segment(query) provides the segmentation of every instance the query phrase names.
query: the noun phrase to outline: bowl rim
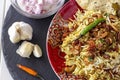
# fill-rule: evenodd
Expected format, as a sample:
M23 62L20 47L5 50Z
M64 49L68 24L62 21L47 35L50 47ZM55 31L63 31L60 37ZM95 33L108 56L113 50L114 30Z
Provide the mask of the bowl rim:
M17 11L18 12L21 14L30 18L41 19L39 18L44 18L48 17L52 15L58 11L61 6L62 8L63 3L64 5L65 0L58 0L56 3L58 6L57 7L50 10L42 14L31 14L25 11L20 8L17 2L17 0L10 0L12 5ZM58 5L59 3L61 5ZM16 2L13 2L14 1Z
M69 0L63 5L64 6L60 9L59 9L55 16L53 18L48 28L46 39L46 49L48 60L53 71L57 77L61 80L61 78L58 72L57 73L54 67L50 58L50 54L48 50L48 38L49 40L48 36L49 38L48 34L49 36L49 31L53 23L53 21L56 17L62 10L64 8L73 1Z

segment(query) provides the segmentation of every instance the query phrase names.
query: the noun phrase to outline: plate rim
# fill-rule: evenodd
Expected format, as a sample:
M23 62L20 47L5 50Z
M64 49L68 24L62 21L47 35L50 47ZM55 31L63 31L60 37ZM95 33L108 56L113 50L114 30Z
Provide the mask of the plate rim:
M54 19L55 19L59 12L60 13L61 12L63 8L67 6L68 4L72 2L72 0L70 0L64 4L57 12L51 21L51 22L48 28L46 40L46 48L48 60L52 69L58 78L61 80L60 76L58 74L55 70L55 69L52 64L50 57L50 55L48 49L48 39L49 31Z

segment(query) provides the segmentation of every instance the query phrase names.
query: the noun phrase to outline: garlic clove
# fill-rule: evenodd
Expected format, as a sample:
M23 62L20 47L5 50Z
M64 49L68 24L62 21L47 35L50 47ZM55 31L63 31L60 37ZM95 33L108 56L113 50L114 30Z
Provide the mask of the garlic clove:
M33 31L32 27L28 24L24 22L20 22L20 30L21 40L31 40L32 39L32 35Z
M33 55L37 58L42 57L42 51L40 47L36 44L37 45L34 45Z
M18 22L14 22L16 23L13 23L11 27L8 29L8 33L10 40L12 43L16 43L20 41L20 36L18 28L20 26Z
M20 55L22 57L24 57L29 58L34 48L34 44L33 44L29 42L25 41L20 45L22 46L18 46L20 47L16 50L16 53Z

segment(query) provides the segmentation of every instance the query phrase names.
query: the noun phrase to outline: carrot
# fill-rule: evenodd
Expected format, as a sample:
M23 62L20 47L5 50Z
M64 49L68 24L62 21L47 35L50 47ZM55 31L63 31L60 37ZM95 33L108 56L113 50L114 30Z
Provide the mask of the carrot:
M31 75L35 77L37 77L41 79L42 80L44 80L43 77L40 76L37 72L30 68L22 65L21 64L17 64L17 67Z

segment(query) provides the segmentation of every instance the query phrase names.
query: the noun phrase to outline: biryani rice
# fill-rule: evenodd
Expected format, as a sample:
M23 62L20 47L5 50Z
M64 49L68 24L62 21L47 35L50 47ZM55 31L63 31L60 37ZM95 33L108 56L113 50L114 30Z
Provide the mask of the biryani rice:
M88 61L85 61L86 56L90 53L88 50L89 46L88 44L82 45L82 50L76 55L73 54L77 51L73 50L73 51L70 50L74 47L70 42L74 41L78 36L79 38L79 35L82 29L83 29L89 24L88 20L89 18L93 18L95 21L96 17L91 16L98 13L103 15L102 16L106 19L106 24L109 25L111 24L109 21L109 17L105 15L105 13L100 12L102 11L87 11L84 13L82 13L78 10L74 17L75 17L75 20L71 21L70 22L68 25L69 28L72 28L72 26L77 24L78 26L78 28L69 34L63 41L62 45L60 45L61 51L65 53L66 54L65 59L66 61L65 62L66 66L70 66L74 65L76 66L73 72L72 73L72 74L77 75L82 75L88 79L86 80L103 80L101 79L110 80L118 80L120 79L120 75L118 74L114 74L114 71L118 72L119 74L120 72L120 44L118 44L118 48L119 50L117 51L111 51L113 52L105 51L104 53L105 55L109 55L110 57L110 59L107 59L102 56L99 55L95 56L95 58L89 63L90 62L86 63ZM88 32L86 35L79 39L80 42L85 42L89 41L91 32ZM119 19L118 19L116 20L115 20L114 24L120 23ZM96 39L95 42L97 44L101 41ZM107 69L111 71L108 72ZM114 45L114 44L115 43L111 44ZM96 54L97 50L95 53ZM113 57L115 58L112 58Z

